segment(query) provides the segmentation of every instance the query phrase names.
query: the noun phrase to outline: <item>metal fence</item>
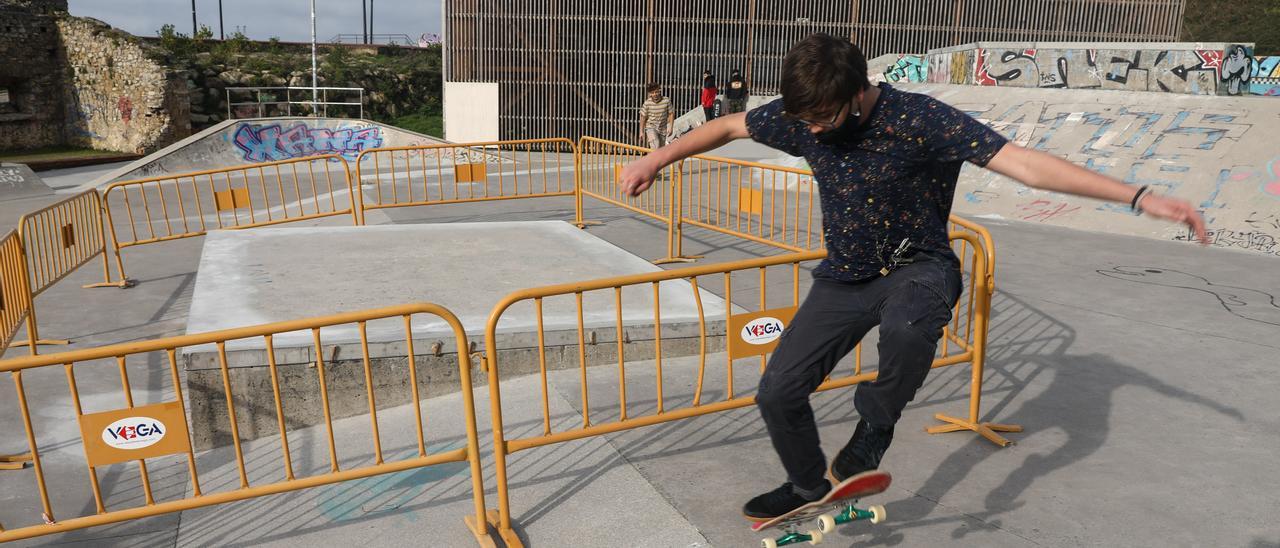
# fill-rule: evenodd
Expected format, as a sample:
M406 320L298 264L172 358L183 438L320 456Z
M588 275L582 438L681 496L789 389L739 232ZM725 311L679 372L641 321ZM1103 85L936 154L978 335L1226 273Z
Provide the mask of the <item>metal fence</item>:
M624 141L634 137L637 126L636 108L643 102L645 82L660 82L679 111L696 107L703 69L711 69L722 83L734 68L740 69L753 93L777 93L782 58L790 45L815 31L850 37L861 46L868 59L887 53L914 53L981 40L1024 41L1175 41L1179 33L1186 0L922 0L904 3L887 0L772 2L757 0L726 0L712 4L666 0L639 2L555 2L479 0L445 0L445 82L497 82L499 87L499 139L555 135L575 137L586 135Z
M329 87L226 87L228 119L249 118L262 118L270 116L295 116L295 104L299 114L316 115L330 117L328 106L356 107L359 118L364 119L364 88ZM330 93L349 100L330 100ZM357 100L350 100L350 95L355 95ZM250 100L243 99L250 96Z
M29 453L0 459L31 460L40 506L26 509L23 522L0 525L0 542L35 537L452 462L468 464L474 513L463 518L480 546L493 546L488 534L470 371L467 337L456 315L436 304L411 304L192 335L99 347L58 354L0 361L0 371L11 376ZM452 450L432 448L419 395L431 381L420 376L414 363L412 320L421 316L445 321L457 347L457 376L445 375L444 382L457 383L462 397L456 413L465 423L465 443ZM233 450L234 470L223 461L198 458L192 445L187 408L178 362L185 348L216 344ZM363 356L363 386L370 422L368 450L337 447L330 412L332 379L326 381L326 339L322 340L322 327L358 325ZM396 403L413 405L414 417L406 421L378 415L390 403L371 373L366 324L379 321L403 323L408 366L402 370L412 388L410 400ZM298 396L276 363L287 351L273 347L273 336L302 330L312 333L319 397ZM233 382L226 351L229 341L261 341L267 354L271 380L268 395L265 386ZM246 421L237 418L237 398L272 402L279 443L249 446L236 428ZM131 361L137 372L159 379L167 374L171 399L143 406L135 398L129 375ZM158 491L147 467L174 466L174 458L182 460L190 488L167 497ZM300 409L318 404L325 414L319 447L297 446L306 442L295 419ZM94 505L58 504L65 493L49 489L48 479L57 478L58 489L65 490L83 476L82 487L92 492ZM72 407L52 405L48 371L63 369ZM139 476L135 483L118 474L103 474L112 479L102 482L100 468L136 464ZM122 435L141 443L107 443L108 431L116 427L132 429ZM41 459L67 445L82 447L75 457ZM86 369L116 368L119 377L83 374ZM315 462L300 457L317 448L329 458ZM128 484L129 492L143 496L120 497L121 484ZM219 481L209 481L210 470L222 470ZM33 387L24 384L24 374L33 375ZM114 395L115 404L103 405L108 394ZM78 424L80 428L63 428L64 424Z

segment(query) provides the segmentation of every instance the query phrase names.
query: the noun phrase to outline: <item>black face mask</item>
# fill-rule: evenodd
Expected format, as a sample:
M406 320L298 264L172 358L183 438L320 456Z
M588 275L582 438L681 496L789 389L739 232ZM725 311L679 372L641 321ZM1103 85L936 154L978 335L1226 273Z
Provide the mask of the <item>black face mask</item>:
M859 127L861 120L859 113L855 110L851 110L844 121L840 126L833 129L822 132L816 135L817 140L825 144L832 144L849 140L855 137L859 131Z

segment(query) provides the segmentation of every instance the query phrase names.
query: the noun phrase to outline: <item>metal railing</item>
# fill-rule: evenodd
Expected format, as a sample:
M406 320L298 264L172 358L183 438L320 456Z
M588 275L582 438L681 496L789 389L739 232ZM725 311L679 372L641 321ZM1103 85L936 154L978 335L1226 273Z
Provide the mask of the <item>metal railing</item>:
M300 158L112 183L103 192L102 202L118 267L123 271L122 250L127 247L200 236L213 229L239 229L278 224L339 215L352 215L352 225L359 225L358 191L354 189L349 167L345 159L338 155L319 155ZM129 231L122 235L116 225L124 225Z
M293 105L309 108L299 110L314 116L328 116L328 106L354 106L359 108L359 118L364 119L364 88L338 87L226 87L227 119L234 119L251 116L238 116L239 107L253 107L257 118L267 117L269 112L266 107L284 105L284 116L294 116ZM358 101L329 101L329 92L354 93L358 95ZM256 98L251 101L233 101L232 93L251 94ZM295 99L295 92L300 93L303 99ZM284 96L282 101L278 96L281 92Z
M363 220L364 210L559 196L576 195L574 149L573 141L561 138L523 140L378 148L363 151L355 161ZM365 184L373 185L373 189L364 189Z
M0 371L11 374L42 507L32 510L27 526L0 530L0 543L258 497L450 462L468 463L475 512L464 519L480 545L493 546L487 532L482 479L466 333L455 315L439 305L419 303L212 332L0 361ZM465 447L429 452L420 399L420 381L414 361L412 317L425 313L445 321L456 342L458 375L466 433ZM178 364L179 351L201 345L215 345L234 451L235 479L202 483L198 460L193 450ZM335 441L321 329L344 324L358 325L363 356L363 381L371 424L369 454L355 454L356 459L372 458L370 463L343 470ZM411 397L415 420L386 432L412 430L417 436L406 458L390 459L382 441L391 434L380 434L380 423L365 326L374 320L403 320ZM318 473L305 476L306 466L295 466L290 442L307 439L290 426L285 409L309 404L307 397L285 398L295 393L280 388L288 378L278 373L273 336L296 331L310 331L314 340L315 374L325 418L322 438L329 458ZM263 456L276 452L268 445L253 446L254 458L248 460L237 427L235 395L246 399L254 389L230 380L226 343L245 339L259 340L266 348L279 441L278 468L263 471ZM62 366L73 406L65 420L81 426L78 438L51 440L52 432L41 436L33 422L32 409L66 409L28 401L23 372ZM62 519L49 494L45 477L54 474L66 481L84 467L88 469L88 483L96 503L73 518ZM97 467L136 461L143 500L131 507L117 508L105 497ZM136 406L127 366L131 357L136 364L166 364L173 400L150 405ZM147 460L171 455L185 456L191 494L165 501L153 491ZM166 432L153 443L122 447L103 442L114 420L133 418ZM54 458L51 471L43 465L41 447L60 447L67 443L83 446L82 464L76 467L77 458ZM118 390L121 408L87 413L82 404L81 391L93 394L98 405L111 390ZM115 366L119 372L119 385L98 374L82 391L76 375L78 370ZM149 435L139 429L135 437Z
M20 217L17 240L23 257L23 264L29 273L27 304L28 340L13 342L9 344L29 344L34 355L36 345L67 345L70 341L63 339L40 339L33 299L95 257L101 256L104 281L86 285L85 288L111 287L126 288L134 283L125 276L122 263L117 262L118 280L113 282L109 271L108 252L103 227L102 200L96 189L90 189Z

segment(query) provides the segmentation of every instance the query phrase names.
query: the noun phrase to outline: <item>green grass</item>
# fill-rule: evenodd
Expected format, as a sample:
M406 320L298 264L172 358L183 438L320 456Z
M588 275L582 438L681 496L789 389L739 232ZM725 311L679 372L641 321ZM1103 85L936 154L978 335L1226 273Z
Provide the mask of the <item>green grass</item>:
M36 149L0 151L0 161L16 163L27 163L37 161L61 160L68 159L87 158L103 156L113 156L123 154L117 152L61 146L53 146Z
M397 118L392 121L391 125L401 128L430 136L439 137L443 137L443 118L441 114L416 113Z

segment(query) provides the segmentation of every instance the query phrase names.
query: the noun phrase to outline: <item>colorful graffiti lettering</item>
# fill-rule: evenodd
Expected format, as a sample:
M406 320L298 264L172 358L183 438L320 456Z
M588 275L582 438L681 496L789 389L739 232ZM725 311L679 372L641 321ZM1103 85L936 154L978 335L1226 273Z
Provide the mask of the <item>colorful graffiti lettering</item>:
M1269 79L1278 63L1268 62L1264 65L1253 58L1251 49L1243 45L1232 45L1223 50L1051 49L1038 48L1008 49L976 49L976 61L970 68L971 78L957 83L954 72L964 70L962 52L952 52L930 55L927 64L933 72L928 81L991 86L1154 91L1200 95L1240 95L1246 93L1265 95L1280 95L1280 77L1254 84L1265 73ZM951 74L941 74L945 67L949 67Z
M928 80L929 66L924 56L912 55L904 55L898 59L896 63L886 68L884 76L887 81L894 82L925 82Z
M312 128L303 123L298 123L286 129L279 124L259 125L245 123L240 125L233 134L232 142L244 153L244 160L251 162L277 161L301 157L330 154L338 154L349 160L355 160L362 151L381 146L383 142L380 129L376 127L331 129L327 128Z
M1280 56L1272 56L1270 57L1255 57L1251 64L1250 77L1248 90L1250 94L1265 96L1280 96Z

